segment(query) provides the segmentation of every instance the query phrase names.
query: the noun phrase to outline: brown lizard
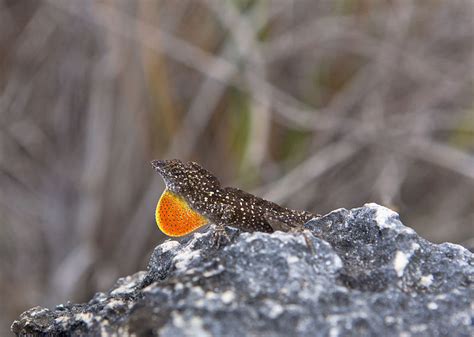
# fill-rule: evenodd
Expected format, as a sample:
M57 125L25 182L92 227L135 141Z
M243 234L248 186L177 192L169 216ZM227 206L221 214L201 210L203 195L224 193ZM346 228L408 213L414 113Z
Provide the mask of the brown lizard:
M165 181L166 188L158 202L155 215L158 226L166 235L174 237L184 236L209 223L213 223L221 228L228 225L247 232L253 232L257 231L270 233L276 230L288 231L302 229L305 223L318 215L305 211L298 211L282 207L272 202L268 201L236 188L228 187L223 187L215 176L195 162L186 163L176 160L155 160L150 163Z

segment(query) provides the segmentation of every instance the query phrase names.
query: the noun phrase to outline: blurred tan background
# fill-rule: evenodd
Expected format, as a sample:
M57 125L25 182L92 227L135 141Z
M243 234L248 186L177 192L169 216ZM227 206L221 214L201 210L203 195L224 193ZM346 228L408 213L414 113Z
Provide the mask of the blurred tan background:
M0 335L6 335L13 318L34 305L52 306L67 301L87 301L94 292L108 289L118 277L144 269L152 248L164 239L154 223L154 206L163 188L162 180L152 171L149 161L156 158L177 158L197 161L220 177L225 184L237 186L287 206L324 213L339 207L356 207L372 201L397 209L404 222L428 239L474 245L474 29L474 1L265 0L97 1L0 1Z

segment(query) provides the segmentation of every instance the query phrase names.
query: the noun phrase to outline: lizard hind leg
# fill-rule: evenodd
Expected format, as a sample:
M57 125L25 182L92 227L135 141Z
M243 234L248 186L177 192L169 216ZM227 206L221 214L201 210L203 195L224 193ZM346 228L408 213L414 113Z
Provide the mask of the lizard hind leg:
M169 190L165 190L159 200L156 209L155 215L157 224L161 231L165 234L172 237L182 237L206 225L208 221L206 218L191 208L185 200Z

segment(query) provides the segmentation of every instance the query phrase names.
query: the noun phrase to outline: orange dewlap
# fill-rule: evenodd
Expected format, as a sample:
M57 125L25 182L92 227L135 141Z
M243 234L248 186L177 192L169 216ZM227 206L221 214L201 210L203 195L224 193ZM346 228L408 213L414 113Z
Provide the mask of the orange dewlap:
M166 189L159 200L157 206L155 214L157 224L161 231L167 235L173 237L179 237L184 236L201 227L208 223L207 219L189 207L189 206L185 200L177 195Z

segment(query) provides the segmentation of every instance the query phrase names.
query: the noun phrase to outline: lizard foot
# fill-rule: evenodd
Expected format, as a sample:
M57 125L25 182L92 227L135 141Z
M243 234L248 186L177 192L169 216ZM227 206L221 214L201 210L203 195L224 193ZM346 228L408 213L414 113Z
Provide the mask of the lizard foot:
M215 226L214 232L212 234L212 246L217 248L218 249L222 246L224 246L231 242L231 238L230 237L226 231L224 226Z

